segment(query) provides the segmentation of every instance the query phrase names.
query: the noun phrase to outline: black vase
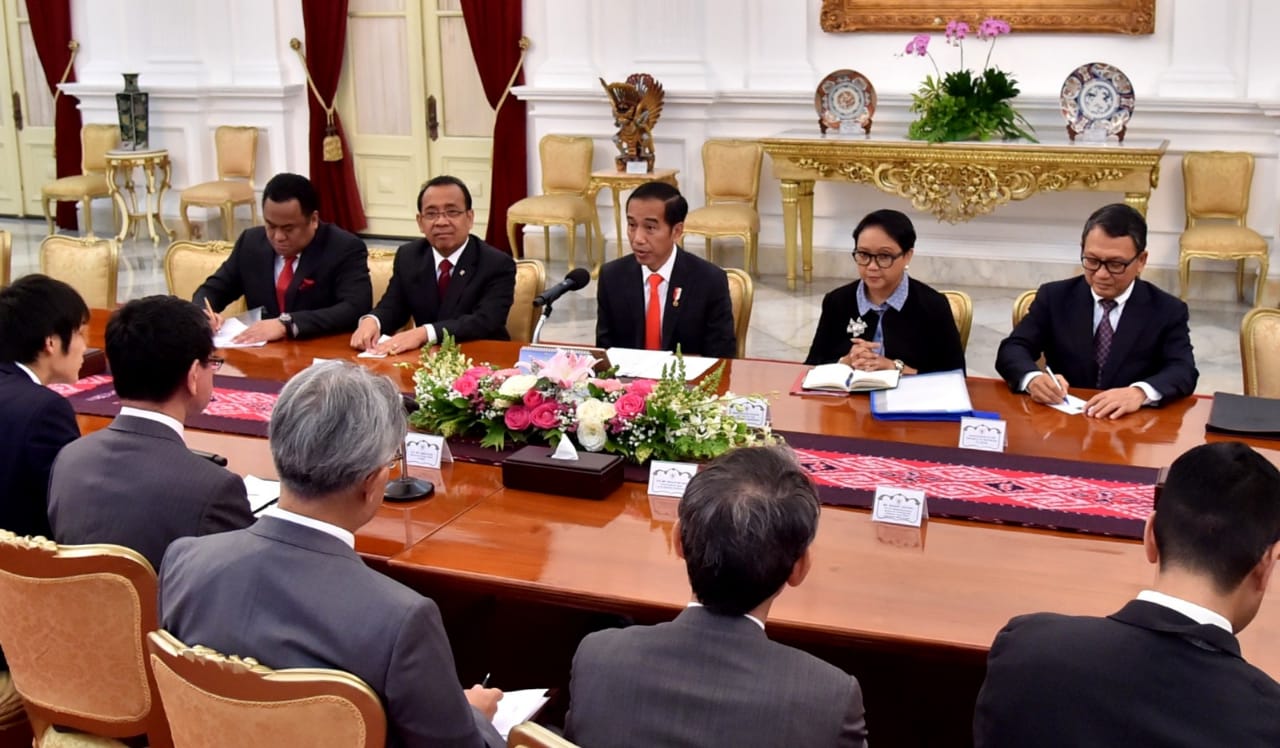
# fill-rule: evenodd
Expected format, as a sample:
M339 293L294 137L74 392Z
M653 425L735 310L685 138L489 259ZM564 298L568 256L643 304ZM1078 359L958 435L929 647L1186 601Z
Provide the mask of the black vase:
M121 140L120 149L134 151L147 150L149 146L149 93L139 90L137 83L138 73L123 74L125 81L125 90L116 94Z

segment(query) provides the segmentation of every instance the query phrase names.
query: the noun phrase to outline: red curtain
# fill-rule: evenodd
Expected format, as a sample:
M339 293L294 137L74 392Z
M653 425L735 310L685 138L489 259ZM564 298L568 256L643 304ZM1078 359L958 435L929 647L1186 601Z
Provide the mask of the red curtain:
M497 106L520 58L520 39L522 35L522 0L460 0L471 46L487 98L491 106ZM527 195L527 159L526 104L509 94L497 114L493 135L494 143L491 171L492 177L488 222L485 241L511 254L506 232L507 208ZM523 84L523 71L513 84Z
M70 0L42 0L27 3L28 12L33 39L50 92L56 94L56 87L70 59L69 43L72 39ZM76 98L65 94L59 96L55 113L56 177L77 175L81 174L81 149L80 132L82 124ZM76 204L71 202L57 203L56 224L64 229L77 230ZM73 69L67 78L67 82L74 82L76 77Z
M323 156L323 140L326 134L327 119L324 109L308 91L310 122L309 132L310 178L319 193L320 213L322 218L352 232L363 230L367 224L356 181L352 156L340 119L335 111L334 120L342 145L344 156L340 161L324 161ZM339 83L345 46L348 0L305 0L302 4L305 33L304 51L314 84L327 103L332 103Z

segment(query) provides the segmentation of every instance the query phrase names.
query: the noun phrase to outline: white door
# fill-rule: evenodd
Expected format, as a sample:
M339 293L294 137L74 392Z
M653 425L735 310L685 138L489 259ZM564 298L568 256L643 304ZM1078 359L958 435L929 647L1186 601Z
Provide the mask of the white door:
M3 15L4 34L0 36L5 74L0 76L0 215L42 215L40 192L42 186L56 177L53 154L53 104L34 45L26 8L26 0L5 0L0 10Z

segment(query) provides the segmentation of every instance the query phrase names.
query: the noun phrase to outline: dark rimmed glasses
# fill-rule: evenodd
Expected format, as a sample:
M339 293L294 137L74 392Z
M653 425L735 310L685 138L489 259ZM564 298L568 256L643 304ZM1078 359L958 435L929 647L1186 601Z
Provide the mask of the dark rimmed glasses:
M1142 253L1140 253L1127 261L1115 260L1102 260L1084 255L1081 256L1081 265L1087 270L1093 272L1105 267L1109 274L1114 275L1118 275L1124 273L1132 263L1133 263L1140 257Z
M205 364L215 372L219 370L225 362L225 359L221 357L211 355L206 359Z
M906 252L901 252L897 254L872 253L860 250L855 250L852 254L854 259L857 264L864 267L868 266L874 261L879 268L885 269L891 266L895 261L903 256Z

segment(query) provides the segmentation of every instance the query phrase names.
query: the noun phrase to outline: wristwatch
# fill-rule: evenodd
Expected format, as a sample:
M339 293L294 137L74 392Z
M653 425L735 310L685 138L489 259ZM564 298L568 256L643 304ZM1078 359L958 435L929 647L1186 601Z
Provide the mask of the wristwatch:
M893 363L894 367L900 374L904 371L905 367L905 363L900 359L894 359L892 363Z
M293 321L293 317L291 313L286 312L280 314L277 319L284 325L287 337L291 339L296 337L296 327Z

